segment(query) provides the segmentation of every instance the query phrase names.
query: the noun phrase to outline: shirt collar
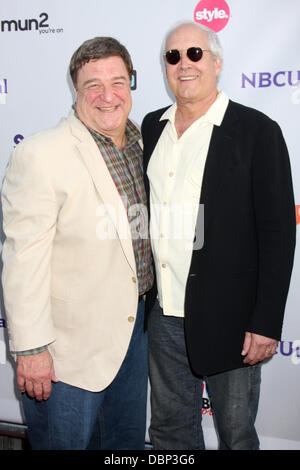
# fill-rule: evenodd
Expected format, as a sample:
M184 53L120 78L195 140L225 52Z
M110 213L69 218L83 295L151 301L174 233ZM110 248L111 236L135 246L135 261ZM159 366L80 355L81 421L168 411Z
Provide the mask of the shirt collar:
M141 139L141 135L137 127L128 119L127 118L127 122L125 131L127 139L126 147L128 147L139 141ZM80 119L77 112L76 108L76 104L75 102L72 106L74 113L75 117L81 121L89 131L92 135L94 137L95 137L103 143L112 142L112 140L108 137L89 127L84 124Z
M220 126L224 117L229 101L229 99L225 92L219 91L215 101L210 107L206 113L197 120L199 122L203 122L210 123L214 125ZM160 120L169 120L175 126L175 118L177 107L177 103L174 103L171 107L166 110L161 117Z

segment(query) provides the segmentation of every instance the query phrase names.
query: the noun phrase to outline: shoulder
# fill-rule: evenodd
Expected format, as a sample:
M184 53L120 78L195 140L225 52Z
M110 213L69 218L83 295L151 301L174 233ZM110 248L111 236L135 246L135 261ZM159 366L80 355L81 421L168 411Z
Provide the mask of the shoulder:
M10 157L10 167L20 168L33 169L39 171L50 172L57 167L57 165L67 164L74 154L77 140L72 133L68 118L62 118L55 127L40 131L27 137L16 146Z
M94 141L88 129L81 123L81 121L74 116L73 112L71 112L68 117L64 117L53 127L33 134L27 137L17 145L16 150L24 152L41 152L44 154L52 154L52 159L55 152L61 153L69 150L74 152L76 144L83 142L88 144Z
M277 122L262 112L254 108L230 101L222 123L223 129L228 132L231 136L241 148L253 151L255 155L260 156L259 159L275 159L275 154L288 155L287 146L281 128Z
M62 118L57 125L51 128L40 131L33 134L27 137L21 142L20 142L16 148L23 150L33 148L39 148L43 147L48 148L51 142L51 147L62 140L66 139L70 133L69 127L67 123L68 120L66 118Z
M251 130L261 130L265 128L275 128L279 129L279 124L271 118L259 110L236 102L229 100L229 104L226 112L225 117L232 118L232 117L238 120L241 126L247 126Z
M161 117L167 109L171 107L171 105L167 106L151 112L146 115L143 120L142 125L146 125L150 123L153 123L158 122Z

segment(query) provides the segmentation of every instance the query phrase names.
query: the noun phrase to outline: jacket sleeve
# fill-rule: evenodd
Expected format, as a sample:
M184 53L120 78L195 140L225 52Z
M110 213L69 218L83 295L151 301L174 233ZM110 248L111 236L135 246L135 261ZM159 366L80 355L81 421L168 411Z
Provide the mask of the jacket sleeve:
M287 148L280 127L273 121L269 119L260 132L256 143L252 171L252 179L253 183L252 190L255 215L258 250L258 273L256 305L248 326L248 331L279 340L281 335L285 307L293 264L296 234L295 206L290 165Z
M31 139L29 144L25 141L17 146L11 157L7 170L2 190L3 226L6 237L3 248L3 271L2 278L5 308L7 317L10 340L10 347L12 351L19 351L31 349L49 344L55 340L54 331L51 315L50 291L51 287L51 254L58 210L47 166L44 164L40 149Z

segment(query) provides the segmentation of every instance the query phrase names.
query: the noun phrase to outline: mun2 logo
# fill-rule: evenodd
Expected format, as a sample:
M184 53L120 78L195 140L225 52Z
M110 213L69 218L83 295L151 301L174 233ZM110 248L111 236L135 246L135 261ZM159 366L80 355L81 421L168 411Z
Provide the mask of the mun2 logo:
M44 28L49 27L48 20L48 13L41 13L39 16L40 19L34 19L36 18L28 19L22 19L14 20L16 19L8 20L1 20L1 32L24 31L38 30L40 28Z
M39 18L19 19L6 19L0 21L0 32L4 33L36 31L39 31L40 34L45 33L59 33L63 32L63 28L54 28L50 27L49 22L48 24L49 17L48 13L44 12L39 15Z

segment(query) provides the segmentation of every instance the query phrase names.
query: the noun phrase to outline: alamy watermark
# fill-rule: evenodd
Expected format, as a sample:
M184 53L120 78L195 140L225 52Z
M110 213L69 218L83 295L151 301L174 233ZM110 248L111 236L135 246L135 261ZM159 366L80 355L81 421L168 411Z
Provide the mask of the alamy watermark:
M128 205L126 198L122 198L117 207L111 204L103 204L99 205L96 211L96 215L99 220L96 227L96 233L98 238L102 240L119 238L122 239L147 239L151 229L151 239L156 240L161 239L174 241L179 240L184 242L186 249L199 250L203 247L204 241L204 204L155 204L151 206L151 221L149 224L148 209L144 204L138 204Z

